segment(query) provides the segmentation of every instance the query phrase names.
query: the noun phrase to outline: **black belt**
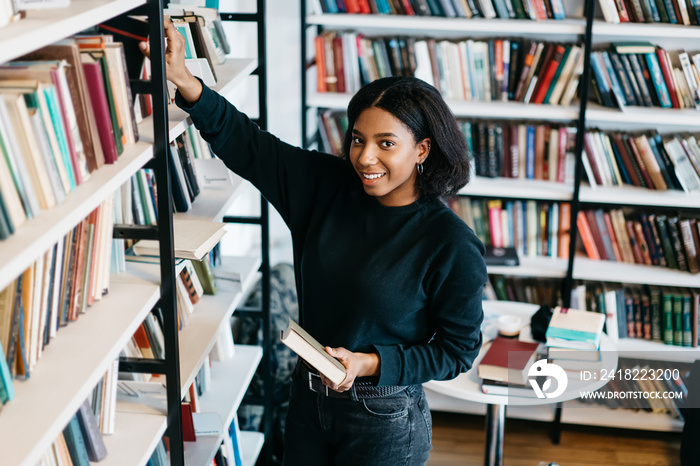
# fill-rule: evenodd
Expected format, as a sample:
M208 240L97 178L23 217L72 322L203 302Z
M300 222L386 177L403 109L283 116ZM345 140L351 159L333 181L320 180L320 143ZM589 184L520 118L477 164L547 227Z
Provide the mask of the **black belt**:
M304 361L298 362L298 374L304 381L308 381L309 390L323 395L334 398L353 399L353 390L355 395L356 399L361 399L378 398L392 395L406 389L406 386L378 386L374 385L369 382L356 381L350 390L343 392L337 392L324 385L318 373L315 369L309 367Z

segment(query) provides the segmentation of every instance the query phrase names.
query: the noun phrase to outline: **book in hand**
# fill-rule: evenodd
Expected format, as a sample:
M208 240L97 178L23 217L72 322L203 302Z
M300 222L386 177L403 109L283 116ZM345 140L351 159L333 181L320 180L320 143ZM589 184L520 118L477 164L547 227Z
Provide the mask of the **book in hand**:
M335 384L341 384L347 375L345 367L338 360L331 356L325 351L324 347L295 322L290 319L288 328L281 332L281 341L296 353L301 358Z
M545 335L547 346L576 349L598 350L602 331L606 316L600 313L560 307L556 307L554 311Z
M487 266L519 266L519 258L516 249L512 247L486 247L484 255L484 260Z
M515 339L500 337L496 337L492 342L486 353L477 367L477 373L479 378L486 380L501 382L523 386L525 386L527 380L529 367L534 363L539 343L534 342L525 342Z

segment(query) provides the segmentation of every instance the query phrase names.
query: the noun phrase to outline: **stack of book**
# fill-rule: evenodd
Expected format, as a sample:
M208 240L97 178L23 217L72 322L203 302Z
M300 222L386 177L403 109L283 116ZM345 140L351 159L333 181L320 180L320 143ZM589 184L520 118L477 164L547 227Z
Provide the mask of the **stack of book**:
M482 392L489 394L536 397L535 393L528 382L528 371L530 367L537 359L537 351L540 345L536 343L520 341L516 339L502 337L498 336L493 340L477 368L478 377L482 380Z
M548 348L548 359L561 367L574 379L579 379L581 370L597 372L601 369L600 341L606 319L604 314L584 310L556 307L553 314L546 332L546 344Z
M561 20L566 18L566 12L562 0L483 0L479 1L475 0L347 0L341 3L334 0L318 0L310 3L315 14L332 13L371 14L387 14L413 16L431 16L442 17L518 19L544 20L549 19Z
M663 137L655 133L632 135L621 133L607 133L596 131L586 132L584 140L585 157L582 159L589 184L593 188L600 186L615 186L626 184L656 190L677 190L687 192L700 192L700 147L695 135L668 135Z
M383 77L392 76L415 76L434 86L446 100L463 101L506 101L569 106L575 96L584 61L582 47L578 45L518 39L466 40L418 39L407 37L368 37L354 32L325 32L315 38L317 85L318 92L354 93L363 85Z
M568 257L570 204L563 202L493 200L475 199L463 197L451 204L454 211L473 229L475 233L487 247L514 247L519 257L541 257L564 258Z
M616 1L612 0L599 0L600 8L607 23L624 23L628 22L645 23L666 23L684 25L699 25L700 13L697 2L689 1L663 0L665 1L642 0Z
M586 253L590 259L604 260L660 266L696 274L700 272L700 262L697 255L700 250L700 223L694 218L681 218L667 215L642 213L634 217L630 215L625 216L620 208L610 210L597 209L580 211L577 218L577 225Z
M662 48L646 42L614 43L610 49L591 53L591 65L594 76L594 97L602 106L613 107L640 106L670 108L700 108L700 82L697 75L700 64L700 53L675 52L671 54Z

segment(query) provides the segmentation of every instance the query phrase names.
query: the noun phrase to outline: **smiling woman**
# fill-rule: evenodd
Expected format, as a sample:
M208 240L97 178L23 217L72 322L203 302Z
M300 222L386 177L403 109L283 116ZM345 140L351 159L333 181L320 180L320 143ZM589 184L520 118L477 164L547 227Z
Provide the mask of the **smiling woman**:
M284 464L305 466L324 465L424 465L431 449L431 418L422 387L423 382L453 378L470 369L481 345L482 291L487 278L482 245L471 229L439 199L455 192L468 181L469 167L466 146L452 114L433 87L415 78L386 78L367 85L352 99L348 111L350 128L344 143L344 159L294 147L261 130L231 104L192 76L184 65L183 44L174 28L166 22L168 41L166 60L168 77L178 88L176 103L190 114L194 124L228 168L253 183L278 211L291 230L301 326L326 347L326 351L345 365L347 377L336 385L300 361L294 373L285 434Z

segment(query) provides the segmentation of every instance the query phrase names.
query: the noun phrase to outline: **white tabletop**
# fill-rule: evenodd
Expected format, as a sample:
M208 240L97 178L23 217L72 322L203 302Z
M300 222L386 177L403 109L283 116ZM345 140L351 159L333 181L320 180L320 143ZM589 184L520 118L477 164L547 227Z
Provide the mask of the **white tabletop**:
M490 341L495 337L495 316L502 315L519 315L527 325L522 330L528 334L530 317L540 307L536 305L510 302L484 301L484 309L486 317L482 330L485 340L471 370L451 380L427 382L424 386L435 392L463 400L488 404L511 405L536 405L549 404L571 400L580 397L580 391L593 391L605 385L608 380L584 381L570 377L566 391L560 396L554 399L505 395L486 394L481 391L481 380L477 375L476 368L490 345ZM601 368L610 373L616 370L618 361L615 344L605 333L601 337L600 349L602 360Z

